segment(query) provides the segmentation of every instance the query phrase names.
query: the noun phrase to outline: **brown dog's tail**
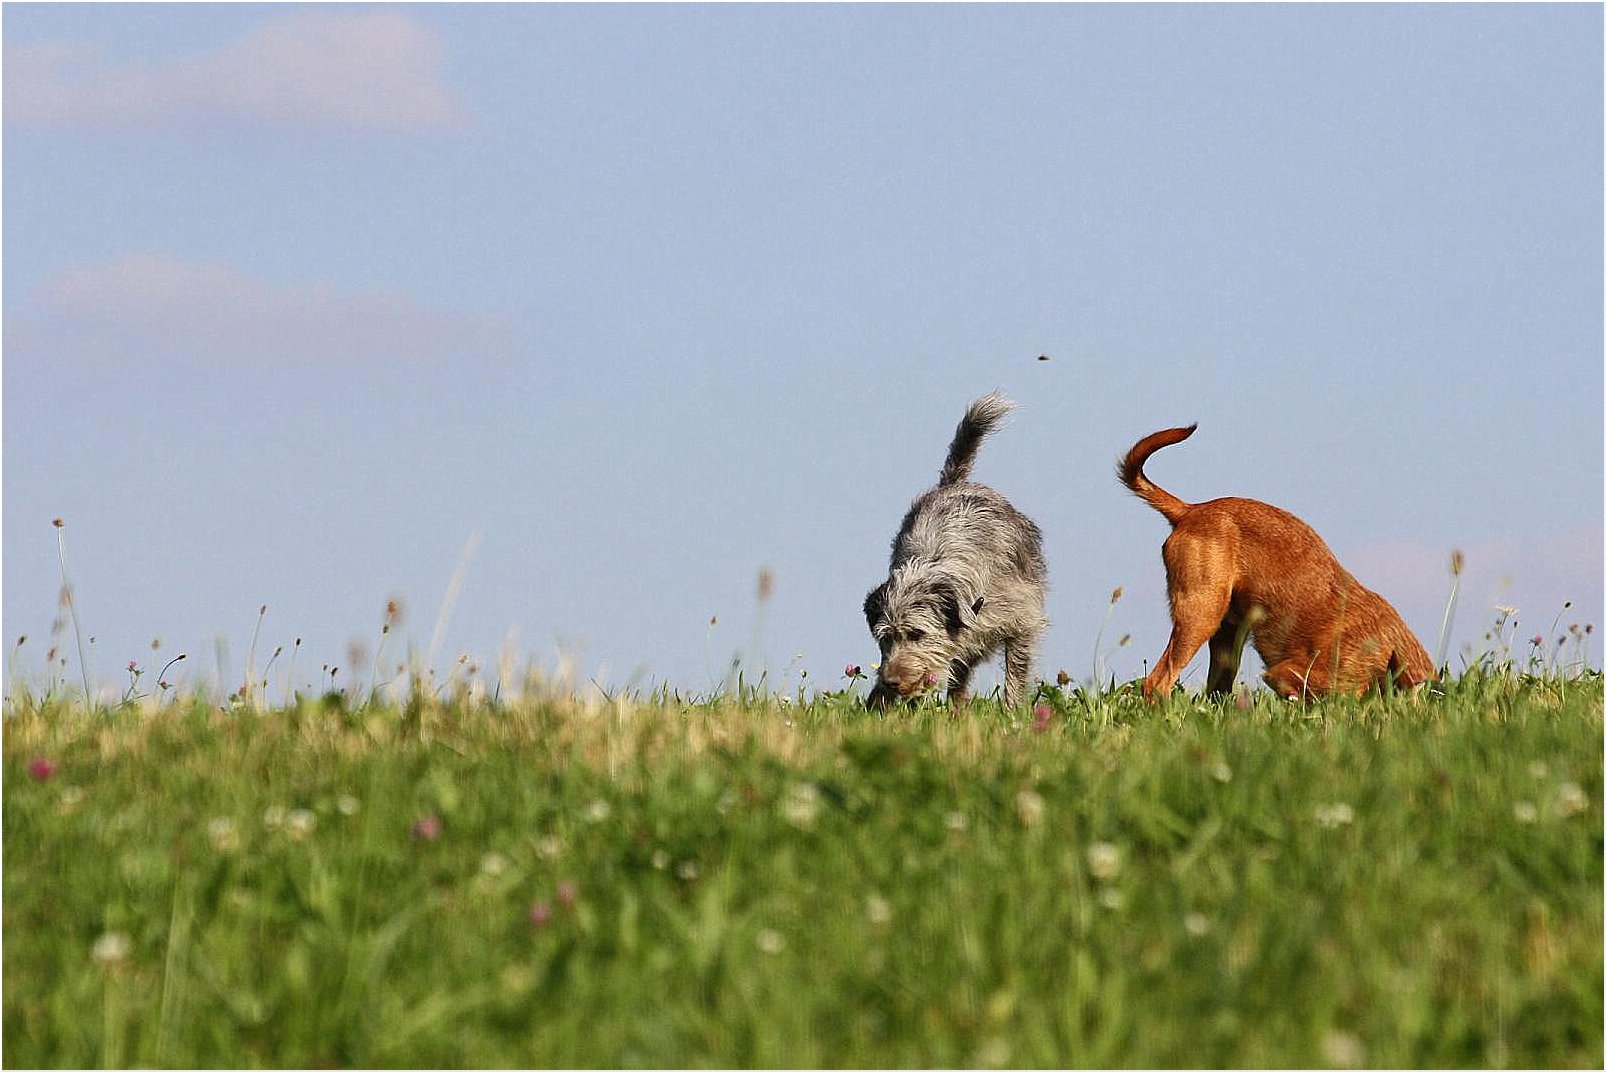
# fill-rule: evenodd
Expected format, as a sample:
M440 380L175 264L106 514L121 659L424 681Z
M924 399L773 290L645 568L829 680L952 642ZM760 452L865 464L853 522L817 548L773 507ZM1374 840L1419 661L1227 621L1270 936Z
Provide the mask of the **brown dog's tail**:
M1140 440L1117 463L1117 473L1120 481L1130 490L1162 514L1173 526L1190 510L1190 505L1151 482L1145 475L1142 468L1147 459L1158 449L1186 440L1198 428L1196 423L1183 428L1172 428L1156 432Z

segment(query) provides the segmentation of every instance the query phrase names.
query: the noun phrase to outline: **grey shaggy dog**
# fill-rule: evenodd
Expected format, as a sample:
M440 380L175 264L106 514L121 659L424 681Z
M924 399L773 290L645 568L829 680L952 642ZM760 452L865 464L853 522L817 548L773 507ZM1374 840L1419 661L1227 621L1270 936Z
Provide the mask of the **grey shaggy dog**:
M951 703L962 705L973 668L1003 649L1005 666L1004 703L1013 707L1023 699L1039 638L1047 623L1044 613L1046 574L1039 528L993 489L969 480L977 449L1013 407L1013 403L995 392L972 402L957 429L937 484L913 501L893 542L889 577L866 596L863 611L882 654L878 676L867 702L874 708L945 686Z

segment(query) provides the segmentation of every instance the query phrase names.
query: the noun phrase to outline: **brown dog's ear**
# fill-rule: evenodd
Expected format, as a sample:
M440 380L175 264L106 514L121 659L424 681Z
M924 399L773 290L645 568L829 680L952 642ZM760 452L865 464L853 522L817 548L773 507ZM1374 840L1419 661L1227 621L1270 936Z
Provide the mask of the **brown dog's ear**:
M877 624L884 616L887 582L883 582L868 593L864 601L863 609L868 625L872 632Z

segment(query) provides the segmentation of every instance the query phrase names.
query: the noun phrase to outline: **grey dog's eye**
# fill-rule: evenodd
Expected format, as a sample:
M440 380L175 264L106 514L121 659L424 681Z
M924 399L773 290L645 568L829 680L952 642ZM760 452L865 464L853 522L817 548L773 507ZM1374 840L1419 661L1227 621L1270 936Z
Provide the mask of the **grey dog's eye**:
M905 638L908 642L917 643L921 641L925 635L923 631L917 630L910 630L905 634Z

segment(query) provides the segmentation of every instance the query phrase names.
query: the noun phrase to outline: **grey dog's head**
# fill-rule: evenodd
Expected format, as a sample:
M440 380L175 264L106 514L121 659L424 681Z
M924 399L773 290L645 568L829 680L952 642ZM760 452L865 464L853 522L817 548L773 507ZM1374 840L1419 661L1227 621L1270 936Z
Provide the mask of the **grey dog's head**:
M866 595L864 610L869 627L880 648L881 660L876 683L869 700L874 706L899 698L911 698L947 684L951 666L965 646L966 633L973 628L984 599L970 592L955 578L923 565L896 569L891 577Z

